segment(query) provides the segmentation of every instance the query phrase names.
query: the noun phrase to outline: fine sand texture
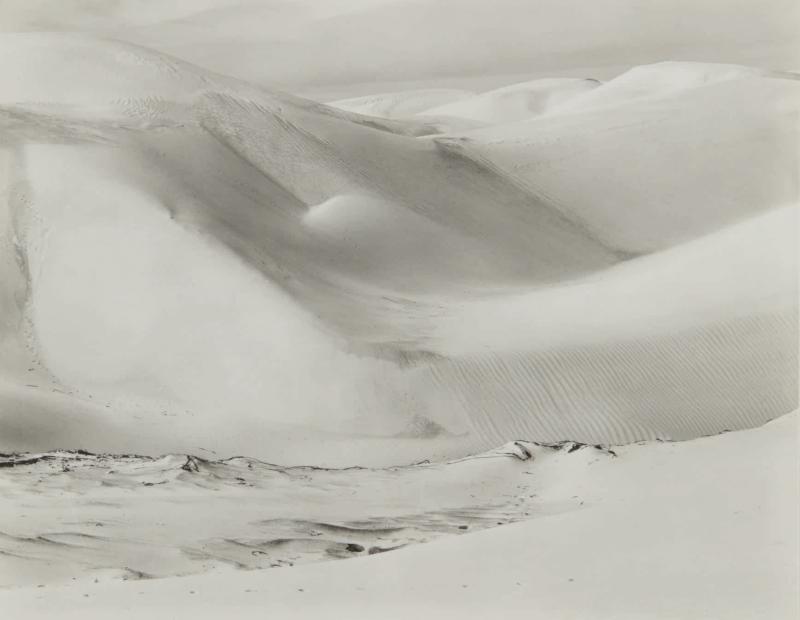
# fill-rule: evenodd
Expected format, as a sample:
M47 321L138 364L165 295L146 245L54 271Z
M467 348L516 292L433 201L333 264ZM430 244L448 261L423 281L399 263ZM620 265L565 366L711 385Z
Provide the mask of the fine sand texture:
M798 614L798 571L797 416L793 413L759 429L688 442L634 445L616 450L616 457L593 448L556 450L532 447L533 459L480 459L444 466L433 477L465 467L480 478L492 472L526 480L518 492L527 496L530 514L525 521L378 554L341 551L361 558L247 572L235 570L182 578L141 580L142 575L129 575L128 581L107 582L107 576L0 592L0 607L13 617L101 618L140 618L143 610L152 618L232 616L259 619L266 614L287 618L484 618L488 617L594 619L641 618L707 618L711 619L792 618ZM58 557L98 561L93 542L63 533L46 535L27 543L28 554L49 546L59 547ZM352 540L365 534L314 523L305 525L332 546L330 539ZM162 502L181 502L188 482L173 478L161 488ZM46 473L41 463L20 467L22 473L1 476L5 490L10 479ZM31 533L44 524L48 513L30 507L26 526ZM89 509L88 502L78 509L80 515L112 514L115 508L104 505ZM70 474L55 473L44 488L55 495L58 483L69 484ZM160 492L131 484L129 497ZM192 519L182 537L203 529L199 519ZM114 495L114 489L98 489L83 498ZM219 545L212 552L230 554L232 546ZM167 485L177 485L185 490L169 493ZM3 560L20 566L23 559ZM225 504L217 500L210 511Z
M432 108L432 117L380 119L259 88L133 45L70 34L4 35L5 58L25 58L26 70L10 66L0 98L4 141L3 366L0 400L6 404L0 446L5 451L81 448L95 452L244 454L288 465L385 465L462 456L490 449L516 438L614 444L646 439L682 439L754 426L794 409L797 395L795 125L800 83L792 73L695 63L664 63L633 69L608 82L535 81ZM444 129L447 105L483 112L481 128Z
M798 616L798 219L800 215L800 4L791 0L732 2L728 0L495 0L5 0L0 3L0 618L530 618L578 620L793 619Z

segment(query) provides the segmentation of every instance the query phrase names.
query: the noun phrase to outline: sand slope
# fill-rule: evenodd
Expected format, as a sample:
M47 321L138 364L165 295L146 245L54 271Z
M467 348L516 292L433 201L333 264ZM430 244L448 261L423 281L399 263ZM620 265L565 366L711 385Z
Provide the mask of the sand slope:
M633 253L652 252L705 234L771 207L795 203L797 194L795 145L797 141L796 113L800 88L796 75L761 73L745 69L689 63L666 63L644 68L638 68L564 104L559 113L542 118L476 130L459 137L436 138L437 144L476 160L516 180L534 195L548 202L611 247Z
M565 502L537 503L529 491L531 457L537 459L537 466L576 446L548 447L520 443L448 464L422 464L405 468L325 470L301 466L288 468L244 457L216 461L181 454L154 458L61 452L0 457L0 481L7 503L0 529L0 588L99 580L162 578L199 573L290 566L315 561L350 558L385 552L436 538L494 527L534 515L551 514L575 508ZM579 447L609 457L608 453L585 447Z
M426 116L449 116L493 124L523 120L549 112L562 106L573 98L591 91L600 85L599 81L592 79L562 78L550 78L515 84L483 93L474 97L431 107L417 113Z
M402 91L395 93L384 93L334 101L328 104L333 107L372 116L388 118L406 118L425 111L465 99L469 99L475 94L468 91L453 89L423 89L411 91Z
M111 584L76 583L63 587L31 588L0 592L0 606L20 618L38 614L61 618L101 618L112 612L119 617L139 617L144 608L152 618L172 618L176 610L202 618L229 612L243 618L272 614L288 618L406 618L412 615L442 618L485 618L502 609L505 617L546 618L755 618L794 618L797 613L797 419L793 414L760 429L689 442L630 446L619 450L617 459L593 451L563 452L530 464L534 503L563 502L570 510L520 523L340 563L325 563L266 571Z
M2 345L4 349L2 449L47 451L68 440L73 448L150 454L205 449L303 464L393 464L479 452L515 438L620 443L655 437L683 439L762 423L796 407L796 273L791 143L799 82L793 76L729 66L685 63L643 67L568 100L576 107L473 131L428 137L425 122L367 117L249 85L137 46L75 35L32 34L4 36L5 57L29 58L24 71L10 64L0 102L3 139ZM64 92L59 81L81 73L81 86ZM507 92L531 93L530 83Z
M0 491L0 614L13 618L54 617L575 618L795 618L798 614L798 162L800 90L796 2L569 0L324 0L117 0L8 0L0 3Z

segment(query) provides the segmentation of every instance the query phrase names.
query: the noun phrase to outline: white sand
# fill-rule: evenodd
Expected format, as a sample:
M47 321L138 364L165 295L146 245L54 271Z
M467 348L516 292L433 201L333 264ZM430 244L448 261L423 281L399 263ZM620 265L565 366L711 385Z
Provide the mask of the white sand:
M797 144L800 89L796 2L731 3L720 0L545 2L446 0L421 4L407 0L94 2L13 0L0 10L0 452L35 452L38 461L0 469L0 588L0 611L11 617L163 616L254 615L337 617L422 617L665 618L794 618L797 592L796 415L798 400ZM559 452L525 443L569 441L618 445L619 459L595 448ZM490 451L517 439L536 457L522 462ZM241 570L353 557L350 561L253 572ZM150 456L98 457L49 451L77 449ZM186 453L212 460L186 471ZM410 546L369 558L369 547ZM332 471L286 467L368 467ZM1 457L4 466L31 457Z
M139 618L144 611L152 618L196 617L209 618L227 614L242 618L274 616L285 618L407 618L413 614L428 618L483 618L501 613L504 617L597 619L638 618L793 618L798 613L798 520L796 416L791 414L761 429L683 443L628 446L614 459L589 449L571 453L562 452L531 462L489 460L487 467L531 464L526 488L536 493L534 504L564 507L564 511L519 523L358 559L250 572L237 571L198 577L110 583L77 582L67 586L0 591L1 609L15 617L94 618Z
M599 86L600 82L594 79L550 78L515 84L481 94L471 98L430 107L417 113L426 116L451 116L484 122L489 124L510 122L532 118L559 108L573 98L591 91Z
M797 406L796 272L792 181L791 119L800 83L790 75L690 63L659 65L635 71L567 100L564 105L608 91L597 103L501 124L461 134L414 138L402 124L375 127L372 120L266 91L136 47L78 36L34 34L5 37L6 56L30 59L27 71L12 70L4 92L9 227L5 262L10 356L3 397L9 409L0 443L5 450L49 450L68 438L70 448L155 454L204 448L224 455L245 454L287 464L396 464L475 453L517 438L616 443L657 437L681 439L760 424ZM52 407L53 392L71 400L69 416ZM736 95L724 116L716 108L731 88ZM71 73L84 75L79 88L61 89ZM346 449L348 437L363 447L356 452ZM530 83L510 93L531 93Z
M0 568L3 586L36 586L81 581L160 578L201 573L289 566L315 561L358 557L453 535L574 509L573 503L563 501L537 502L530 454L534 455L537 470L553 459L563 459L558 449L528 444L510 444L498 450L454 462L389 469L320 470L306 467L286 468L243 457L215 462L179 454L153 458L56 452L0 459L2 493L7 502L0 523ZM584 447L597 457L612 458L607 452ZM570 457L585 461L586 456L570 451Z
M390 118L406 118L440 106L451 104L460 100L471 99L475 94L468 91L453 89L423 89L421 90L406 90L393 93L383 93L335 101L328 104L333 107L371 116Z

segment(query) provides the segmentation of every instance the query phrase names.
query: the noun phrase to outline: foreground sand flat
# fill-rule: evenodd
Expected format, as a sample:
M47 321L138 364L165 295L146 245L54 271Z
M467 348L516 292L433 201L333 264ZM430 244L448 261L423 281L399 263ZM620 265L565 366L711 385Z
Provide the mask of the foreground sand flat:
M634 618L791 618L797 615L798 544L796 523L798 519L796 413L757 429L680 443L641 444L620 448L616 459L592 450L549 452L542 460L474 460L469 466L530 467L530 485L542 505L563 502L569 510L489 530L441 539L430 543L351 560L245 572L239 570L194 577L118 582L78 582L65 586L32 587L0 592L0 607L12 617L103 618L140 618L144 609L151 618L235 616L243 618L271 616L286 618L407 618L411 615L433 618L486 618L503 609L503 617L599 619ZM225 514L208 514L208 520L225 520Z

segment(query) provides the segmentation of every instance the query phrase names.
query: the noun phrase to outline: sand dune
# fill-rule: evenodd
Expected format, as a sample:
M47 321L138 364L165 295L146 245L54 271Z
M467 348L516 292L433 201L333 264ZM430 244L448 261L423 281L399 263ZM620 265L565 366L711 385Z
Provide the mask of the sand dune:
M468 91L453 89L423 89L418 90L379 94L334 101L328 104L334 107L371 116L389 118L407 118L434 108L473 97L474 93Z
M797 139L797 125L794 118L800 95L800 83L794 74L778 75L702 65L669 63L632 71L564 104L568 109L559 114L472 131L459 136L436 138L437 144L507 175L611 247L636 254L662 249L715 230L772 207L796 203L796 165L793 153Z
M517 121L526 119L546 113L558 108L573 98L588 92L600 85L599 81L593 79L559 78L550 78L512 85L490 91L468 99L464 99L421 110L419 114L427 116L450 116L483 122L491 124Z
M490 128L425 138L424 122L363 116L259 88L138 47L80 36L35 34L4 37L4 49L31 60L25 71L12 72L2 96L6 178L3 277L5 373L3 449L46 450L57 446L45 420L56 415L64 437L80 437L82 424L99 430L77 447L154 454L199 446L226 454L244 453L294 464L299 457L280 438L293 437L310 464L392 464L478 452L515 438L620 443L657 437L686 438L757 425L796 407L796 272L790 123L800 83L791 76L738 67L672 63L636 69L608 83L532 82L476 97ZM519 104L566 87L571 99L530 120L517 122ZM340 447L326 449L331 434L372 444L357 456ZM75 71L84 75L84 90L60 88ZM419 438L385 451L389 437ZM60 398L72 402L69 416L54 413ZM225 432L231 417L249 433ZM40 421L23 432L25 415ZM717 114L722 97L730 114Z
M798 181L800 86L796 2L565 0L164 0L8 0L0 3L0 497L0 609L9 617L284 617L762 618L797 617Z
M468 91L452 89L428 89L400 91L333 101L328 104L333 107L366 115L388 118L407 119L415 115L439 119L457 119L474 122L476 126L516 121L531 118L563 106L566 102L599 86L600 82L596 79L564 78L549 78L514 84L478 94Z

